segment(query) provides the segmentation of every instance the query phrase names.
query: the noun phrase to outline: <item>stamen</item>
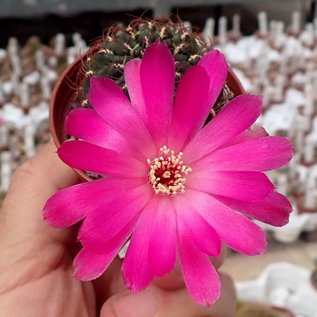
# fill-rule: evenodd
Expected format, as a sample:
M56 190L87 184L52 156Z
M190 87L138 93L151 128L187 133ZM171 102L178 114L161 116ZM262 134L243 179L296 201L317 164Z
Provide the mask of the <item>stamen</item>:
M183 156L182 152L176 153L165 145L159 149L160 151L158 157L154 158L153 160L147 159L147 163L150 168L148 176L149 177L149 181L153 188L156 194L174 195L185 192L185 185L188 174L193 170L188 166L184 165Z

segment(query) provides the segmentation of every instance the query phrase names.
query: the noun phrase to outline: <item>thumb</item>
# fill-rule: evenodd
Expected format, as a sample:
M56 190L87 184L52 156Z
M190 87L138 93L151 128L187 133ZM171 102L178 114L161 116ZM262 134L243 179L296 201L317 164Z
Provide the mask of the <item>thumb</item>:
M135 294L126 291L113 296L106 301L102 307L100 317L173 317L177 316L188 317L199 317L203 316L210 317L230 317L234 316L236 299L234 287L232 281L227 275L220 273L219 275L221 280L222 288L221 298L211 307L207 307L197 304L188 294L186 289L182 288L173 291L169 290L164 290L154 285L142 292Z
M235 297L232 282L220 273L220 277L223 283L223 294L219 302L215 304L211 310L194 302L189 296L185 286L181 269L178 263L172 272L161 278L155 279L152 285L142 292L134 294L126 290L123 286L123 280L119 278L119 282L112 290L112 294L115 294L103 303L100 316L101 317L159 317L180 316L184 317L213 316L231 316L230 312L234 306ZM222 265L226 250L223 246L220 258L211 258L211 261L217 269ZM118 275L121 267L117 265L116 268ZM215 311L220 312L220 314L214 314ZM112 276L117 275L112 272ZM230 306L226 307L228 302ZM228 315L225 313L229 311Z
M160 294L152 288L149 288L144 291L139 293L134 294L127 291L120 294L115 295L106 301L101 310L100 317L150 317L155 316L158 309L158 305L160 301L158 297Z

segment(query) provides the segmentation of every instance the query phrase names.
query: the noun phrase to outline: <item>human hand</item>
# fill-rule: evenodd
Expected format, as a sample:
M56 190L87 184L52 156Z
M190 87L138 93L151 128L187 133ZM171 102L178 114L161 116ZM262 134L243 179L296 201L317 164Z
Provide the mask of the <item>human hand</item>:
M64 230L57 230L50 227L43 221L42 210L45 203L50 196L60 189L74 184L80 181L76 173L60 161L56 153L55 145L50 143L41 149L37 155L19 168L13 176L11 184L0 213L0 316L21 317L73 317L96 316L107 317L233 317L235 309L235 292L230 278L220 273L222 284L222 294L220 299L210 308L198 305L189 297L183 283L180 271L176 268L174 272L163 278L154 282L152 286L143 292L136 294L132 294L125 288L121 275L121 260L117 258L102 276L93 282L81 282L73 278L72 260L79 248L76 238L76 228ZM222 259L213 261L215 266L219 269Z

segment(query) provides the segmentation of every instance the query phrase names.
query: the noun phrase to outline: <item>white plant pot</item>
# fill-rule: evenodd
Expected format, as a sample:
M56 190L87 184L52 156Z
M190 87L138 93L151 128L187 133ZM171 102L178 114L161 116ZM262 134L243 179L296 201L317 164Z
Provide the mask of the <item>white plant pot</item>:
M306 231L307 232L311 232L317 229L317 213L307 213L299 214L295 209L290 216L290 220L288 224L283 227L275 227L268 225L259 223L265 230L273 232L274 238L280 242L287 243L291 243L297 240L302 232Z
M317 317L317 292L313 287L310 280L311 272L301 267L288 263L280 263L270 264L256 280L245 282L237 282L236 285L238 296L238 298L244 301L249 301L263 303L288 309L295 314L296 317Z

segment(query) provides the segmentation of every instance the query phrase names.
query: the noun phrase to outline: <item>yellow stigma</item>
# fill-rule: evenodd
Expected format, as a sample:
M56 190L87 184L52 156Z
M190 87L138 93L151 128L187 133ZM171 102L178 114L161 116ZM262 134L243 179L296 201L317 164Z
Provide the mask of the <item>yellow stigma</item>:
M153 188L156 194L174 195L185 192L185 185L188 175L192 170L190 167L186 166L182 160L183 154L182 152L175 154L173 150L169 149L165 144L160 150L159 156L152 160L148 159L147 162L150 168L148 176L149 177L149 181Z

